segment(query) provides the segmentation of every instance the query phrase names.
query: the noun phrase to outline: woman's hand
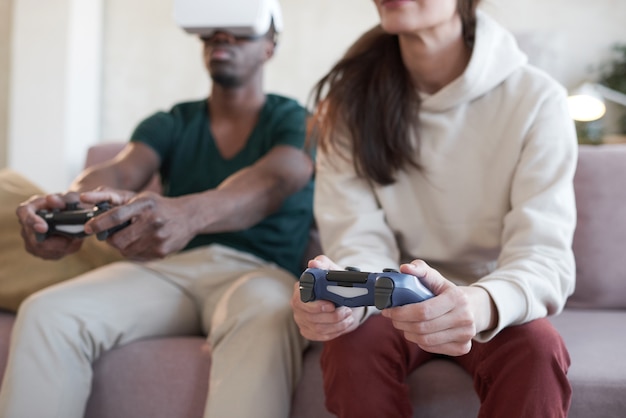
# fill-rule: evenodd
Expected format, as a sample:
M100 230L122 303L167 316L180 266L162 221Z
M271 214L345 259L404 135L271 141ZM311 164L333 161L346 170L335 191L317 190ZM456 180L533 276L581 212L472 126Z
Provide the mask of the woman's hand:
M305 303L301 301L300 296L299 284L297 281L294 286L294 290L291 303L294 313L294 319L300 329L301 335L310 340L317 341L327 341L352 331L357 328L363 316L365 311L363 307L355 308L351 308L343 306L337 307L330 301L320 300ZM320 255L309 261L308 267L329 270L341 270L341 268L334 263L327 256Z
M422 283L437 296L422 302L383 310L382 314L393 321L394 327L403 332L406 339L417 344L425 351L453 356L465 355L471 350L472 340L478 333L495 327L497 320L497 312L495 306L488 293L480 287L458 286L444 278L439 272L427 265L424 261L414 259L413 263L401 265L401 272L418 277Z

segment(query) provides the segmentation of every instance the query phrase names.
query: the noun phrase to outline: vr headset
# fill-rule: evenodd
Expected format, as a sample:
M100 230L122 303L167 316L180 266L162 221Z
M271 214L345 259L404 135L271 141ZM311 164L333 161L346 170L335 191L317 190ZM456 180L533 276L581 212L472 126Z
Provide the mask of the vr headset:
M220 31L226 32L238 38L258 38L266 34L273 23L274 28L277 33L281 32L283 27L282 14L278 0L174 0L174 17L177 24L183 28L186 32L204 37L209 37L214 33Z

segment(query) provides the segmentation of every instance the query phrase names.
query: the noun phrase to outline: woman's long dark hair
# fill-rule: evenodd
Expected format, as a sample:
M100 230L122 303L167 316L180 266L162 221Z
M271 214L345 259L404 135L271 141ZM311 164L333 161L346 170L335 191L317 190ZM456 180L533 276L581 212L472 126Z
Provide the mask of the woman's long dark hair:
M381 185L393 184L397 171L408 166L421 167L414 157L419 149L419 137L413 144L410 131L416 127L420 99L401 58L398 36L385 33L379 24L361 36L348 50L341 60L315 85L312 93L315 109L309 128L309 138L315 137L319 147L326 152L332 149L337 152L341 152L333 141L334 133L341 121L352 139L351 151L354 156L355 169L358 174ZM458 0L458 9L463 25L463 36L469 46L473 46L476 21L476 7L480 0Z

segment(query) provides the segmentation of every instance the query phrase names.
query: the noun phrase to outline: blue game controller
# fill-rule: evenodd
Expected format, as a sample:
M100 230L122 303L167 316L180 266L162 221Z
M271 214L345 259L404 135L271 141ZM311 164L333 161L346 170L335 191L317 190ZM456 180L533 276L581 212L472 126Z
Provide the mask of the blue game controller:
M380 310L392 307L421 302L435 296L432 292L421 283L418 278L412 275L397 272L382 274L377 277L375 284L375 307Z
M308 302L316 300L327 300L332 302L337 306L359 307L360 306L374 306L374 286L376 277L376 273L363 273L354 268L349 267L345 271L339 270L327 270L312 268L307 268L302 274L300 278L300 297L303 302Z
M300 293L301 301L308 302L319 300L327 300L332 302L337 306L359 307L364 306L375 306L380 309L423 301L434 296L427 288L423 286L415 276L404 274L392 269L384 269L381 273L367 272L360 272L357 268L350 267L345 270L327 270L312 268L307 268L300 277Z
M83 238L88 235L84 232L84 224L91 219L111 209L111 205L107 202L100 202L91 208L85 209L79 208L78 203L68 203L64 209L42 210L35 212L46 221L48 225L48 231L45 233L36 233L36 238L37 242L43 242L48 236L55 235L63 236L71 238ZM99 240L105 240L109 236L130 224L130 221L127 222L96 234Z

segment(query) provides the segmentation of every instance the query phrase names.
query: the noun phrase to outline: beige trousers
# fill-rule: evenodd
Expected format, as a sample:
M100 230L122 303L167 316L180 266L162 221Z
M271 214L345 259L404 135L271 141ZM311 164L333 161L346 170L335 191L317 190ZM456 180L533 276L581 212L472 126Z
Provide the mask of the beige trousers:
M293 275L259 258L223 246L213 245L192 250L158 261L146 263L118 262L38 292L26 300L18 313L14 326L8 364L0 394L0 418L78 418L83 416L92 378L92 364L103 352L132 341L145 338L205 333L211 348L212 358L208 399L204 416L210 418L239 417L288 417L292 393L301 371L302 351L306 344L293 320L289 304L295 279Z

